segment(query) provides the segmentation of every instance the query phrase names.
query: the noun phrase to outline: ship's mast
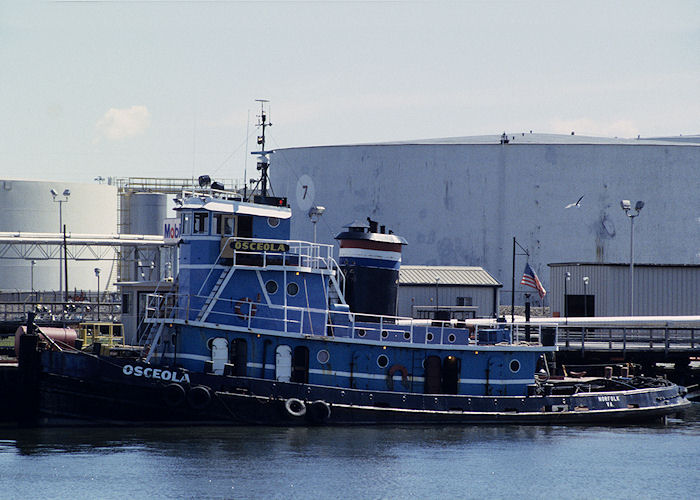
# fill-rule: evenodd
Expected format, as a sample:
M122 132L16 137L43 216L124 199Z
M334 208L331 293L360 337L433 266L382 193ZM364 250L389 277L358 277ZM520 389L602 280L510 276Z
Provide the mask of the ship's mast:
M257 143L260 147L260 151L252 152L250 153L258 156L257 169L262 173L259 181L260 189L260 194L263 198L267 196L269 159L268 155L272 152L265 149L265 137L266 127L273 125L269 120L268 113L265 108L266 104L270 101L263 99L257 99L256 102L260 102L261 110L258 116L258 121L257 126L261 128L261 132L257 139Z

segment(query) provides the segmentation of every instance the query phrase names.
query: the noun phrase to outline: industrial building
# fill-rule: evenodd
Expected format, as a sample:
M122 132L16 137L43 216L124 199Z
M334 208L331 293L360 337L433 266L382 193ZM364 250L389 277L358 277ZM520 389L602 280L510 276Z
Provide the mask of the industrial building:
M551 283L550 298L552 315L561 317L604 316L625 316L629 315L652 316L674 315L679 316L700 315L700 265L633 264L634 283L631 282L629 264L602 263L551 263Z
M554 286L547 264L559 262L629 263L631 231L634 226L634 262L649 264L700 264L700 206L697 199L700 188L700 136L650 139L622 139L528 133L384 143L290 148L277 150L273 156L271 174L274 193L288 196L295 213L307 213L312 206L325 206L325 213L316 226L318 242L328 243L350 221L367 217L379 220L408 243L403 250L403 264L481 266L503 284L501 304L509 304L515 257L515 304L522 305L529 289L519 284L526 262L534 269L548 291ZM309 217L294 217L291 233L300 239L313 239L314 225ZM643 210L632 220L619 204L624 199L645 202ZM551 292L544 297L544 305L550 306Z
M455 266L417 266L403 265L399 271L398 312L399 316L427 319L440 319L440 312L449 313L450 318L460 319L490 317L496 317L498 313L498 290L503 285L481 267Z

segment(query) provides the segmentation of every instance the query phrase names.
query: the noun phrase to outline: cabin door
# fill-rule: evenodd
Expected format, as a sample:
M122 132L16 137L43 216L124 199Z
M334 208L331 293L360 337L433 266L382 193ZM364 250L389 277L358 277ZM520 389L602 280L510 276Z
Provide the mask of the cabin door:
M292 370L292 350L290 346L286 345L279 345L276 350L275 373L277 381L288 382L291 380Z
M215 338L212 342L212 351L213 373L220 375L224 373L224 366L228 361L228 341L224 338Z
M424 392L427 394L437 394L441 393L442 387L442 373L441 360L439 356L430 356L425 359L424 366L425 372L424 381Z

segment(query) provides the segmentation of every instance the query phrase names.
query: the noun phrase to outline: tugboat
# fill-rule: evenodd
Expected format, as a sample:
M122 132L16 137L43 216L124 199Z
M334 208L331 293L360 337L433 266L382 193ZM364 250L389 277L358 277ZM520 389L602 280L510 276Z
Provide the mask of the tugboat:
M177 202L181 226L178 279L169 293L152 293L144 320L148 327L138 348L114 350L98 345L89 352L63 346L42 336L28 320L27 334L20 337L19 376L22 387L21 418L23 425L140 425L324 425L513 423L518 424L612 423L660 420L689 406L683 388L659 378L612 376L556 380L548 376L545 355L556 350L556 338L549 342L526 342L511 325L495 323L496 328L475 328L454 320L419 320L396 317L397 282L404 239L371 220L353 223L337 235L340 250L336 261L333 246L289 239L292 213L286 198L271 196L267 189L271 152L265 149L266 116L263 108L261 151L256 152L261 176L257 194L248 195L211 188L182 193Z

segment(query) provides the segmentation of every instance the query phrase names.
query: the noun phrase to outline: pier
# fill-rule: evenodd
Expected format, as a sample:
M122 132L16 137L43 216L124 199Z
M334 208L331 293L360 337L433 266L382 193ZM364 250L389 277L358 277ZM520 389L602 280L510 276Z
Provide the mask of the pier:
M604 366L637 365L637 371L649 376L662 375L677 383L688 386L700 383L700 316L667 316L663 317L598 317L576 318L537 318L537 322L517 321L513 324L516 338L523 340L529 335L533 340L540 338L545 342L556 342L558 349L554 356L554 361L558 370L569 368L574 370L578 368L598 366L601 372Z

